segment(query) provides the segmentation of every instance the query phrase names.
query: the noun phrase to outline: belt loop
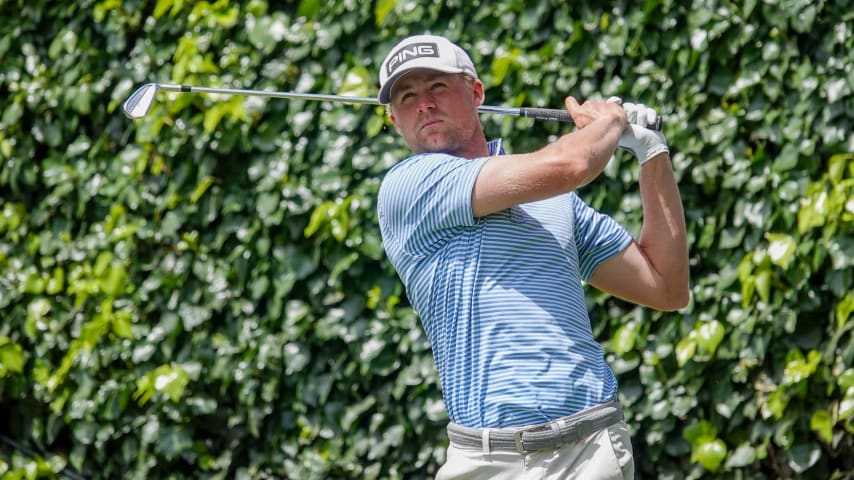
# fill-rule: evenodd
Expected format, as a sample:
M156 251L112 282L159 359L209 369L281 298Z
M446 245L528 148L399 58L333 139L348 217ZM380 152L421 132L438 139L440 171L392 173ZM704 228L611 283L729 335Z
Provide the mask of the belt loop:
M565 422L563 419L558 419L557 421L550 423L550 426L554 436L556 445L560 446L564 442L563 437L563 432L562 432Z
M482 450L485 455L491 453L490 442L490 429L486 428L482 430Z
M564 420L560 419L556 421L549 424L550 427L554 434L560 439L561 431L565 422Z
M524 455L527 453L522 442L522 435L524 431L520 430L515 431L513 436L515 442L516 450L519 454Z

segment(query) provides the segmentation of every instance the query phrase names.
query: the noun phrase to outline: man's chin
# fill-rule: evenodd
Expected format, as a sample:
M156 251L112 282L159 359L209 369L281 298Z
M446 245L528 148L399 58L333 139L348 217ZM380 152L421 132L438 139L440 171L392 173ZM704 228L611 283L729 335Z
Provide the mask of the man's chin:
M419 149L412 149L416 153L439 153L451 155L456 155L456 149L450 148L449 146L443 145L440 146L424 146Z
M420 142L422 153L439 153L454 154L459 151L458 145L453 142L449 141L447 137L435 138L431 139L429 138L424 141Z

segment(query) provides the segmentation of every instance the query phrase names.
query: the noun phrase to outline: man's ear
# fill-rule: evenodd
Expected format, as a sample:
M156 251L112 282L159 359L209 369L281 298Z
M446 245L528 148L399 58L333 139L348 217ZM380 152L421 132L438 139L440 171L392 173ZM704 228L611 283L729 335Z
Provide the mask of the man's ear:
M475 80L473 83L473 88L474 102L476 106L482 106L485 99L484 84L479 80Z
M396 118L390 106L388 106L387 109L387 113L395 129L400 134L400 130L398 126Z
M394 129L397 130L397 133L400 133L400 127L397 123L397 118L394 114L394 109L393 111L390 104L386 108L386 113L388 113L388 119L391 120L391 124L394 125Z

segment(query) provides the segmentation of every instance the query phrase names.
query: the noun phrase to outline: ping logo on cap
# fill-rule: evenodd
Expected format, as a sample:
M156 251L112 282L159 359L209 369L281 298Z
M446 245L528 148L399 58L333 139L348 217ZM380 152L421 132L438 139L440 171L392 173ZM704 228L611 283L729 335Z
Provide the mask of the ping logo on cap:
M424 42L422 43L412 43L401 48L389 55L388 62L386 66L387 73L389 76L400 66L405 63L414 59L428 57L440 58L438 44L430 42Z

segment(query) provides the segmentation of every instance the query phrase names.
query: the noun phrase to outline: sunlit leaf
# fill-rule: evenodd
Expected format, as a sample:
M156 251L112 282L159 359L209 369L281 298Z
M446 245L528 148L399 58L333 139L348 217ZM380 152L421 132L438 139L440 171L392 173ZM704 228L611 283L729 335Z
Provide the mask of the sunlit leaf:
M686 337L678 342L676 346L676 355L677 361L680 367L685 365L690 360L693 358L697 347L697 340L693 337Z
M810 229L824 225L826 217L826 208L828 197L828 192L820 191L802 199L798 213L798 232L802 234L806 232Z
M309 18L313 18L320 12L322 4L320 0L300 0L300 2L297 10L297 14Z
M715 438L717 435L717 430L714 425L707 421L700 421L687 426L683 431L683 436L691 445L699 445L711 438Z
M756 291L762 301L767 303L770 299L771 283L771 274L770 270L762 268L756 275L755 280Z
M727 448L725 443L719 439L715 439L706 441L700 443L692 449L691 461L699 463L707 470L714 472L718 470L719 466L726 457L727 453Z
M164 15L169 9L173 7L173 0L157 0L154 10L152 14L155 19L156 19Z
M821 359L821 354L814 350L810 351L805 359L798 349L792 349L787 356L783 374L783 383L787 385L797 383L804 380L814 373Z
M199 183L193 192L191 193L190 198L191 203L198 203L199 200L213 183L216 182L214 178L210 176L205 176Z
M615 334L612 343L612 347L615 353L622 355L632 350L634 347L636 337L640 329L640 323L636 322L631 322L620 327Z
M784 269L788 268L794 254L796 247L796 242L790 235L769 233L765 237L770 243L768 247L768 253L772 262Z
M0 378L4 377L12 373L22 373L24 365L24 356L23 349L21 345L10 341L8 337L0 337Z
M156 392L163 392L172 402L179 402L190 380L188 373L181 365L173 363L162 365L138 378L136 382L137 388L134 393L134 397L141 406L149 401Z
M776 390L775 390L768 395L766 404L768 412L776 419L782 418L789 401L787 391L781 388Z
M814 412L810 421L810 428L826 443L830 444L832 440L833 426L833 421L831 415L825 410L819 410Z
M694 337L698 346L707 352L714 353L723 339L725 333L725 329L722 323L715 320L711 320L713 321L701 323L696 330L696 336Z
M756 448L748 443L744 443L735 449L728 457L725 466L728 468L738 468L753 465L757 458Z
M854 387L848 387L844 397L840 403L839 408L839 420L845 420L854 415Z
M356 66L348 70L342 85L338 92L338 95L345 96L365 97L369 96L370 88L373 82L367 69L362 66Z
M394 10L397 4L397 0L378 0L375 5L374 9L375 23L377 25L382 25L385 21L388 14Z

